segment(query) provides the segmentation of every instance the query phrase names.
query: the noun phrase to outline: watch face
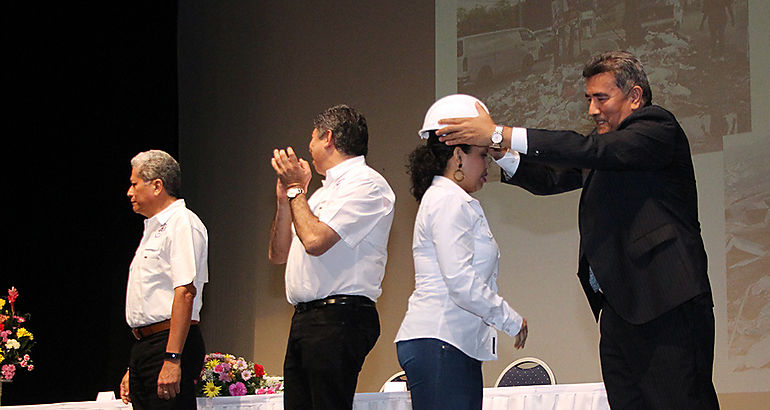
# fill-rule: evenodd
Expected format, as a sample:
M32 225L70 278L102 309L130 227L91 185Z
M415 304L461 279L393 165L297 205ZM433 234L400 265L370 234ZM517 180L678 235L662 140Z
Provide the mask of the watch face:
M491 139L493 143L498 144L502 142L503 138L502 134L501 133L495 132L494 134L493 132Z
M290 198L294 198L298 195L304 192L305 191L301 188L295 187L291 188L290 187L287 191L287 196Z

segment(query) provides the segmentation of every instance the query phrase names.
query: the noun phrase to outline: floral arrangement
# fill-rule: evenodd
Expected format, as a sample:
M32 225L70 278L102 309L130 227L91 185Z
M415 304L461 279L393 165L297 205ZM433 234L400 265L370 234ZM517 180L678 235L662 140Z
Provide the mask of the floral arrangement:
M16 312L15 307L15 303L19 295L18 290L14 287L10 287L7 298L0 297L0 380L5 381L12 381L18 369L23 370L32 371L34 368L29 353L34 344L34 335L25 327L25 323L29 320L29 315Z
M282 377L267 376L262 366L230 354L216 353L210 353L205 356L197 391L199 397L240 396L251 394L272 394L284 391Z

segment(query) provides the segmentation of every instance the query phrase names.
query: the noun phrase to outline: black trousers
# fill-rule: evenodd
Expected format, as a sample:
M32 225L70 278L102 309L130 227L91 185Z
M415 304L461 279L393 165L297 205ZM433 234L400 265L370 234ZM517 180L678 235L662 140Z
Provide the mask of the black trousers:
M290 332L284 364L284 408L288 410L337 410L352 409L353 402L358 376L366 356L373 347L380 334L379 316L374 306L346 305L339 305L324 306L302 312L295 312L291 324Z
M715 330L712 299L709 293L694 298L648 323L636 325L625 322L605 300L600 320L600 353L603 378L611 409L674 409L678 410L695 409L719 409L719 404L712 380Z
M163 363L169 334L168 330L159 332L134 343L131 352L129 363L129 389L131 401L134 409L196 409L195 381L200 375L205 354L204 342L198 325L192 325L189 330L182 354L181 363L182 372L181 389L180 394L173 399L167 400L159 398L157 394L157 382Z

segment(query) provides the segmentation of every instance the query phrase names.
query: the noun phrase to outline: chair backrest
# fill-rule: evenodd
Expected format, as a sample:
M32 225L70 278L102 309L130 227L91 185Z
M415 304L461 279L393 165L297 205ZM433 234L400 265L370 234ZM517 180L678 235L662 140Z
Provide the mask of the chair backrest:
M505 368L496 381L495 386L498 387L549 384L556 384L555 376L549 366L542 360L532 357L527 357L518 359Z
M391 391L407 391L408 389L407 381L406 376L404 371L400 371L392 375L381 387L380 392Z

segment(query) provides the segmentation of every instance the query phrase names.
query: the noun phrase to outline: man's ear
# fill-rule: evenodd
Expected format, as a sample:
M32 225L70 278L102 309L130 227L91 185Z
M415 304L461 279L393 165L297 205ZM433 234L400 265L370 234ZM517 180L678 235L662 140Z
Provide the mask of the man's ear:
M164 186L162 180L158 178L155 178L151 183L153 187L153 192L155 195L159 195L163 190Z
M324 147L329 148L329 147L333 148L335 147L333 141L332 135L332 131L330 130L326 130L319 139L323 141L324 141Z
M636 85L630 91L628 96L631 101L631 109L636 110L644 105L642 94L643 96L643 91L640 86Z

